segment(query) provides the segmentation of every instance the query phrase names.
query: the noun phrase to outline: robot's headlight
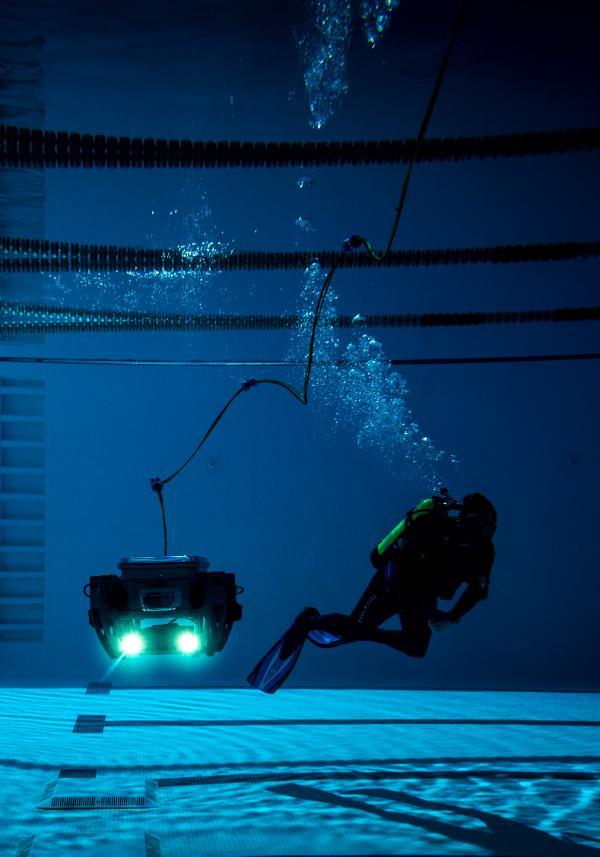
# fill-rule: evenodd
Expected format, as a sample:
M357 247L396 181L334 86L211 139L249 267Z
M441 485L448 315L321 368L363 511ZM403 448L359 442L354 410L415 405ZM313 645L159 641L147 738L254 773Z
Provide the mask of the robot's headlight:
M200 648L200 638L198 634L192 631L182 631L177 635L176 644L178 651L183 654L193 654Z
M119 648L123 655L130 656L138 656L144 649L144 640L141 634L133 631L122 636L119 642Z

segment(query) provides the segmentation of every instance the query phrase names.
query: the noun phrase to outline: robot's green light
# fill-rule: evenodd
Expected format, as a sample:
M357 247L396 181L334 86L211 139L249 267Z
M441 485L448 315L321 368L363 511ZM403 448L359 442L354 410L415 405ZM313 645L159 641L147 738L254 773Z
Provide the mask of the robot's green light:
M119 647L124 656L135 656L140 654L144 648L144 641L142 635L136 632L131 632L124 635L120 640Z
M200 641L199 637L196 633L189 631L184 631L178 635L176 643L179 652L183 654L192 654L197 651L200 645Z

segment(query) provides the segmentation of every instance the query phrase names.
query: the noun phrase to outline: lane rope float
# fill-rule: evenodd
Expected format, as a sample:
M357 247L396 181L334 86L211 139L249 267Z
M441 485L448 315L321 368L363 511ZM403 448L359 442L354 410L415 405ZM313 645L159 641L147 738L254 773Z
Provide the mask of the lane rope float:
M0 334L61 334L133 332L197 332L275 330L293 330L303 319L299 315L235 314L202 314L196 315L153 313L139 311L95 310L16 303L5 301L0 304ZM346 329L357 327L386 329L481 326L516 324L531 324L596 321L600 319L600 305L593 306L549 308L518 310L453 312L410 314L370 314L362 316L338 315L322 323L331 328Z
M230 253L194 252L168 248L144 248L125 246L83 244L4 236L0 236L0 271L9 273L108 272L157 273L188 272L302 270L317 262L320 267L329 269L337 259L338 268L418 267L562 261L600 257L600 240L521 244L478 247L389 250L383 258L376 258L368 253L346 253L330 250L300 251L235 251Z
M164 168L201 169L224 168L267 168L396 165L410 162L414 155L416 139L393 140L284 142L196 141L181 139L140 138L37 129L0 124L0 166L15 168L92 168L149 169ZM429 138L423 141L415 161L419 163L440 163L503 158L528 157L597 151L600 147L600 127L596 127L460 137Z

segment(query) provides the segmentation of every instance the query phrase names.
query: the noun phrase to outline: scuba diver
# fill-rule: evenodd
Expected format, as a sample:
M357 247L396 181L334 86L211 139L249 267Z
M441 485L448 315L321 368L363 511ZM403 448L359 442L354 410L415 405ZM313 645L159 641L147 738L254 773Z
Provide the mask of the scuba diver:
M249 684L267 693L273 693L283 684L296 664L306 639L318 647L327 648L358 641L371 641L385 644L411 657L422 658L426 654L432 634L431 628L441 632L456 623L481 600L487 598L491 571L495 556L492 540L497 518L493 504L480 493L467 494L460 503L452 499L444 487L440 493L424 500L408 512L406 516L372 551L371 560L376 572L350 615L335 613L321 615L314 607L308 607L300 613L292 625L259 662L247 678ZM465 589L450 610L438 610L437 599L452 600L463 583ZM398 630L381 629L381 625L397 613L402 627Z

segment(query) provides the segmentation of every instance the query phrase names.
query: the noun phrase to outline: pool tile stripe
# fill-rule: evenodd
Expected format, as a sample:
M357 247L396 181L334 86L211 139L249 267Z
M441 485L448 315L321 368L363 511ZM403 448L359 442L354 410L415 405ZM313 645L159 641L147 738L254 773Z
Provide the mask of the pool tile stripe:
M112 689L112 682L89 682L86 688L85 694L109 694Z
M58 777L62 779L69 778L95 778L97 773L96 769L92 768L72 768L66 767L60 769Z
M274 719L247 719L205 720L195 719L165 720L161 719L151 720L111 720L104 723L104 727L199 727L203 728L214 727L283 727L306 726L369 726L373 725L392 726L428 725L433 726L492 726L571 727L600 727L600 720L559 720L531 719L431 718L326 718Z

